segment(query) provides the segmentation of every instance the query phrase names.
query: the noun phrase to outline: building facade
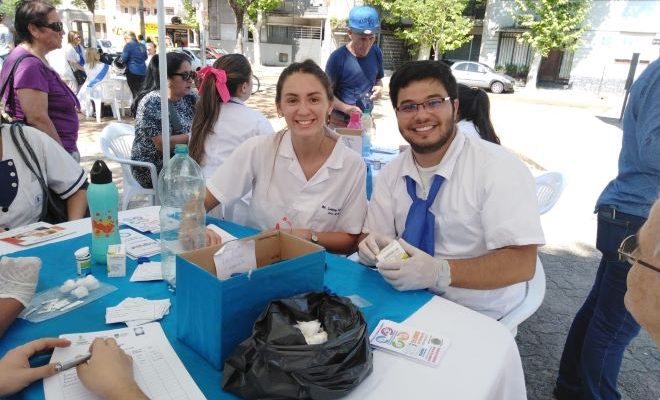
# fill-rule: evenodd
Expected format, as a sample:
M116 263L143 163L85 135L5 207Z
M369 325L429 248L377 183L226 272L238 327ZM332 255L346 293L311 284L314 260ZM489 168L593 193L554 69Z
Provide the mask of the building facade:
M574 52L553 51L546 57L542 59L538 74L539 84L558 83L574 88L597 93L622 93L623 91L633 53L640 53L637 75L651 62L659 57L658 39L660 35L660 0L607 0L593 2L587 17L588 29L584 32L582 45ZM528 69L534 54L530 46L516 40L524 29L517 26L511 15L511 0L489 0L484 17L479 61L496 68L514 70L523 70Z

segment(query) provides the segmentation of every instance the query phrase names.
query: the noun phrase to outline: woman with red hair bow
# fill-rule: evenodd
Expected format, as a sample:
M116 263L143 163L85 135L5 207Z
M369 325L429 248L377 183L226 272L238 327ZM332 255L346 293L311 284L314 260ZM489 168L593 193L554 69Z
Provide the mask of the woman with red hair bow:
M190 156L198 162L202 168L205 177L209 177L241 143L254 136L274 133L273 128L266 118L259 112L243 104L251 96L252 82L252 70L249 62L242 54L229 54L223 56L214 63L213 67L207 66L198 71L198 76L202 79L199 88L199 99L195 115L192 124L192 133L189 145Z

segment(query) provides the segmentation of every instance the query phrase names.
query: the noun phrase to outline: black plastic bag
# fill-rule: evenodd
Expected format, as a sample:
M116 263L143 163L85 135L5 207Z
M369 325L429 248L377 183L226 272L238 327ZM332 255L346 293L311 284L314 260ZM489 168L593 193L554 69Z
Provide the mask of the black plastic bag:
M225 361L222 388L245 399L335 399L346 395L372 372L372 356L367 325L362 313L349 299L325 293L308 293L287 299L272 301L255 323L252 336L240 344ZM299 321L309 321L318 319L329 337L327 343L316 345L307 345L303 335L294 325Z

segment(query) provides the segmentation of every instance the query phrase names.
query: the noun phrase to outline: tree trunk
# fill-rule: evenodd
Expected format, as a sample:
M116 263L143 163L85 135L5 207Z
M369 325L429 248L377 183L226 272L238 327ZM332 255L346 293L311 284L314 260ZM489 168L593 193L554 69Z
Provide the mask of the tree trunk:
M253 54L254 58L253 63L254 66L262 66L260 47L260 30L263 25L263 10L257 10L257 19L256 24L253 25L252 34L253 32Z
M418 52L417 60L427 60L429 59L430 51L430 47L431 46L426 43L422 42L420 45L420 48Z
M539 69L542 57L538 52L534 51L533 57L527 77L527 82L525 87L527 88L536 89Z
M244 52L243 46L244 26L243 19L244 21L244 11L240 10L234 10L235 17L236 23L236 43L234 51L236 53L243 54Z

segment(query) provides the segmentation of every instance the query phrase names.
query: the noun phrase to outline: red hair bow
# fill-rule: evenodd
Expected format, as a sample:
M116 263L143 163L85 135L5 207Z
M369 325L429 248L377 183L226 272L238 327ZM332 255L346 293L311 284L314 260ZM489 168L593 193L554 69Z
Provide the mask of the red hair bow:
M199 72L202 78L202 80L199 91L200 95L202 89L205 85L206 80L210 75L214 75L216 80L215 85L217 91L223 103L226 103L230 100L231 96L228 89L226 84L227 78L225 71L221 69L217 69L210 66L204 66Z

